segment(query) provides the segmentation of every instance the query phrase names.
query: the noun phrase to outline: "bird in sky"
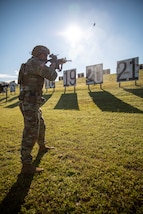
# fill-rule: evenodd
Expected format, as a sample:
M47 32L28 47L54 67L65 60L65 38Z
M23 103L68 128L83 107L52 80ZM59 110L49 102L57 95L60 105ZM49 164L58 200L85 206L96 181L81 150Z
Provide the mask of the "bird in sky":
M95 28L96 23L94 23L93 25Z

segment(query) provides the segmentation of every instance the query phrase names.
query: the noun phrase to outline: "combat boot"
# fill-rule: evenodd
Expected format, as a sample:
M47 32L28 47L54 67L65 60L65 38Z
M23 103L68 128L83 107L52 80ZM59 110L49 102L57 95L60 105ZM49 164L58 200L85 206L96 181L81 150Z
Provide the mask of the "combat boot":
M52 149L54 149L54 147L51 147L43 145L44 146L39 146L39 153L45 153Z
M30 164L23 164L21 171L22 174L30 174L39 173L45 170L42 168L36 167Z

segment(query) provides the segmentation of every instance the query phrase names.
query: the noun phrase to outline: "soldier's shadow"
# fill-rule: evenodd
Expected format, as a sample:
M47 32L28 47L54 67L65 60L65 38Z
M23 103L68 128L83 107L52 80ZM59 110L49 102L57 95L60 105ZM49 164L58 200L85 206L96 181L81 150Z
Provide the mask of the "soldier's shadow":
M1 203L0 208L0 213L3 214L13 214L11 213L17 214L20 212L21 208L21 207L24 203L25 198L28 194L30 188L34 175L34 174L29 175L23 174L19 174L17 180L13 185L6 196ZM38 153L37 156L33 162L33 165L38 166L44 154L45 153Z

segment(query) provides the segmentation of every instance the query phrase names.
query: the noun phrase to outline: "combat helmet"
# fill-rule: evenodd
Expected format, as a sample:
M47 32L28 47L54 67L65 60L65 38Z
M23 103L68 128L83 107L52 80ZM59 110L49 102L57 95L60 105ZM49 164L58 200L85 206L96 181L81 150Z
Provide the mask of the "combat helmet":
M42 53L46 54L46 55L50 54L50 51L47 47L40 45L37 46L36 45L33 49L31 54L36 57L40 55Z

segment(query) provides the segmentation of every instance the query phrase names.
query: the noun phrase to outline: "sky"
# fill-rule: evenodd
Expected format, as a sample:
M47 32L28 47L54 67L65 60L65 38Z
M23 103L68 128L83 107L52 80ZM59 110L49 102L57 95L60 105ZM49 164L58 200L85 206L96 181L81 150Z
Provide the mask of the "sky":
M1 0L0 3L0 71L0 81L8 81L17 80L18 71L22 63L26 62L31 56L32 49L37 45L43 45L48 47L51 53L58 54L58 58L66 58L72 60L72 62L65 63L62 70L74 69L75 67L78 73L86 73L86 66L103 63L103 69L110 69L111 73L116 73L117 61L137 57L139 57L139 64L143 64L143 0L70 0L56 0L52 1L46 0ZM63 71L57 75L63 76Z

